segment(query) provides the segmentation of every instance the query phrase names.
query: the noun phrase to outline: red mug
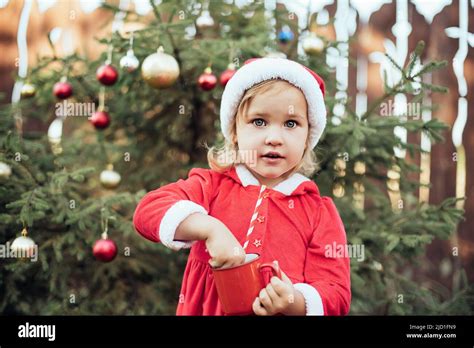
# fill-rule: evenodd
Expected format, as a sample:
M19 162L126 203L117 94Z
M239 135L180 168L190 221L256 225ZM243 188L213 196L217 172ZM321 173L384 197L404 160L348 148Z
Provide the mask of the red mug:
M246 259L244 264L230 268L212 269L215 283L219 299L223 310L226 315L250 315L254 313L252 307L253 302L263 288L270 282L271 276L268 276L268 272L264 272L264 269L269 269L272 275L276 276L281 279L281 272L277 263L261 263L259 254L247 254Z

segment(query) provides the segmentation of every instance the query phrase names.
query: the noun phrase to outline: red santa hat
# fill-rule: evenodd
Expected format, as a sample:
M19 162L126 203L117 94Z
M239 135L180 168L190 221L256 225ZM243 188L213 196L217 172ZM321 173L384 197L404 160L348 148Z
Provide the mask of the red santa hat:
M232 77L226 85L222 97L220 112L221 129L225 138L230 141L230 136L233 118L236 117L236 113L241 100L246 90L263 81L273 79L281 79L286 81L300 89L306 98L308 109L309 133L309 146L311 149L316 146L326 125L326 108L324 103L325 87L323 79L313 71L301 64L294 61L282 58L264 57L266 58L254 58L247 60L244 64Z

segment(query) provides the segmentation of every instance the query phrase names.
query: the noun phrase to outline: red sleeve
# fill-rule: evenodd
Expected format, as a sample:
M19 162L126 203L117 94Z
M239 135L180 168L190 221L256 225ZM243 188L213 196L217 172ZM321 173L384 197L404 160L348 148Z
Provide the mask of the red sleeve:
M212 191L212 179L211 170L201 169L191 169L188 179L169 184L148 193L142 198L135 210L133 221L136 230L144 237L155 242L160 242L173 249L177 250L191 246L193 242L183 242L174 240L174 236L176 229L180 223L190 215L194 213L199 213L208 214Z
M316 289L321 299L324 315L345 315L349 312L351 299L350 278L350 261L346 251L347 244L345 231L343 223L335 206L331 198L327 197L323 197L321 207L320 216L311 240L308 246L304 270L305 282Z

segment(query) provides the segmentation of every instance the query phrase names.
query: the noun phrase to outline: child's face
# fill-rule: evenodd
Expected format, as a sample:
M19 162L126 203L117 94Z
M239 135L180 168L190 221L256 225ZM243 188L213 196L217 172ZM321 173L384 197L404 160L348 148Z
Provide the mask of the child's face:
M301 161L306 145L308 134L307 104L304 95L299 89L284 81L277 81L268 91L258 94L252 99L245 115L237 121L237 140L239 152L256 151L258 162L246 165L262 184L273 186L286 178L285 174L291 171ZM279 158L269 158L270 151L278 154ZM246 158L254 158L247 155Z

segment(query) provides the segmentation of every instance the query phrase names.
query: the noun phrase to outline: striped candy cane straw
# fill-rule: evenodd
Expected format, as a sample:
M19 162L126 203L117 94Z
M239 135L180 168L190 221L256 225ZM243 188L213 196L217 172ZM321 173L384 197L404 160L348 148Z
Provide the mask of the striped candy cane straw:
M265 191L266 187L265 185L262 185L260 191L255 208L251 219L249 228L246 236L246 240L243 246L243 248L245 251L248 245L250 236L253 231L254 227L256 223L256 219L258 215L260 206L263 198L263 192Z

